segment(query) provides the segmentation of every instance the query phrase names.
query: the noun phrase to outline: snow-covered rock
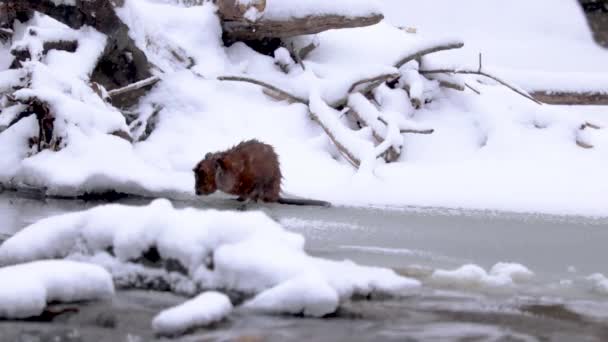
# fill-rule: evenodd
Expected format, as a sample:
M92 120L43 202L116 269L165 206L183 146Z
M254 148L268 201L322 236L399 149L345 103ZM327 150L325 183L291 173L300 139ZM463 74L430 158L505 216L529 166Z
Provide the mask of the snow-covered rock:
M174 209L168 200L155 200L149 206L137 207L118 205L104 205L86 211L47 218L30 225L0 245L0 265L9 265L43 259L64 258L99 264L110 271L116 283L128 287L144 287L161 284L170 290L193 296L202 290L213 290L237 292L247 297L255 296L249 306L269 311L290 313L299 312L310 315L321 316L336 310L340 302L353 296L377 293L396 295L420 286L418 281L400 276L388 269L359 266L349 261L332 261L308 256L304 250L304 240L302 236L288 231L261 212L233 212L210 210ZM152 253L158 255L162 262L155 268L138 263Z
M227 296L221 293L209 291L211 292L205 292L192 299L185 302L177 306L167 309L159 313L152 321L152 326L155 333L162 335L175 335L183 333L190 329L207 326L213 323L220 321L229 315L233 308L232 304Z
M114 292L114 288L111 275L103 268L95 265L65 260L43 260L17 265L0 268L0 278L2 282L0 289L0 318L25 318L40 315L48 304L52 302L58 302L62 303L89 300L106 299L112 296Z

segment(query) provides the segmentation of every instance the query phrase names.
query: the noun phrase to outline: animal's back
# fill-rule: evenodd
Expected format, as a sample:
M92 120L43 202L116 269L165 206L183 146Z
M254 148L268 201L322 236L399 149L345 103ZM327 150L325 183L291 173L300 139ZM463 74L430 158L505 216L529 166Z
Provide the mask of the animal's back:
M268 202L275 202L278 200L280 191L281 175L278 157L272 146L253 139L246 141L240 143L234 147L222 153L220 162L223 170L217 175L216 180L219 189L227 193L235 194L244 199L261 200Z

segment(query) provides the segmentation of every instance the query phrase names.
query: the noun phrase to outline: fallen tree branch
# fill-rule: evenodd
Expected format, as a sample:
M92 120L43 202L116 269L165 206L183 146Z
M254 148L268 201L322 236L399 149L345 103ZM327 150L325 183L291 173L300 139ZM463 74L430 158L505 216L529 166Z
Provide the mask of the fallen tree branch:
M345 146L340 143L329 129L322 122L318 116L314 112L310 111L310 114L314 121L321 127L338 150L349 163L354 167L358 169L360 165L360 160L353 155Z
M463 48L464 44L463 42L452 42L446 44L430 47L416 52L408 55L402 58L397 62L393 65L397 68L400 68L407 63L413 60L416 60L422 57L422 56L441 51Z
M537 104L542 105L542 102L538 101L533 97L525 92L513 86L497 77L487 73L483 71L472 70L468 70L464 69L463 70L451 69L436 69L432 70L419 70L419 73L423 75L438 74L438 73L451 74L463 74L478 75L486 77L491 79L495 81L508 88L514 92L536 103Z
M131 92L135 91L148 86L152 85L156 83L160 80L160 76L153 76L143 80L133 83L121 88L110 90L106 93L110 98L125 94Z
M401 128L400 133L405 134L403 133L422 134L430 134L434 133L434 129L402 129ZM381 117L379 117L378 120L384 124L388 126L388 123Z
M244 82L258 85L268 89L292 101L303 104L308 105L308 101L307 100L291 94L290 93L272 85L262 81L257 80L252 78L237 76L220 76L216 79L220 81L225 81Z
M401 128L400 133L404 134L406 133L417 134L421 134L426 135L434 133L434 129L416 130L418 129L402 129Z

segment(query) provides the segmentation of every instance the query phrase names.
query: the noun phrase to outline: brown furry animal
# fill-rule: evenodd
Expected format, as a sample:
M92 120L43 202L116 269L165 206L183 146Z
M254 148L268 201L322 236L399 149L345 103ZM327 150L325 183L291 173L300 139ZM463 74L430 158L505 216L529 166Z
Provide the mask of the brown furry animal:
M287 199L280 196L282 175L280 169L278 157L272 146L253 139L241 143L225 151L207 154L193 169L195 176L195 191L197 195L207 195L219 190L229 194L237 195L239 201L252 201L275 202L283 204L329 206L328 202L304 199Z

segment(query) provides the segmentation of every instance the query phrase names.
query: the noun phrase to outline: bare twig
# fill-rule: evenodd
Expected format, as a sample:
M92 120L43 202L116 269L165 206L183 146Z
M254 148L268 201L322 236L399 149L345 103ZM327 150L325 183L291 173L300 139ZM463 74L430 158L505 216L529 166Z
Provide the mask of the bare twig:
M465 86L469 89L476 93L476 94L481 95L481 92L469 85L470 84L465 83Z
M439 86L445 88L447 88L459 91L464 91L465 89L461 84L450 82L446 80L439 80Z
M482 55L483 54L479 53L479 61L478 72L481 72L482 70Z
M603 128L602 127L596 124L588 122L585 122L581 127L581 129L590 128L598 130Z
M453 43L448 44L436 46L419 51L406 56L400 59L394 66L398 68L413 60L420 58L425 55L441 51L453 49L458 49L463 47L465 43L459 42Z
M400 133L405 134L405 133L418 134L424 134L426 135L434 133L434 129L416 130L418 129L404 129L400 130Z
M357 81L352 84L348 91L349 94L354 92L355 89L359 86L366 83L371 83L373 84L378 82L382 83L391 80L392 80L397 78L401 76L397 73L392 73L388 74L382 74L371 78L367 78L363 79ZM370 90L363 92L361 93L365 93L369 91Z
M157 76L153 76L143 80L130 84L124 87L115 89L108 91L108 95L110 98L137 90L152 85L156 83L161 79Z
M243 82L255 84L261 86L270 90L292 101L303 104L308 105L308 101L307 100L291 94L286 91L264 82L252 78L237 76L219 76L216 80L224 81L228 81Z
M578 146L585 149L590 149L594 148L594 146L590 144L583 142L577 139L576 142L577 146Z
M483 76L492 79L497 82L513 91L518 94L542 106L542 103L523 91L518 89L515 87L497 77L482 71L468 70L444 69L436 69L434 70L420 70L419 73L424 75L441 73L448 74L471 74Z
M403 133L422 134L432 134L434 131L434 129L426 129L422 130L414 129L402 129L401 128L400 133L405 134ZM386 120L381 117L378 117L378 120L384 124L388 126L388 124Z

